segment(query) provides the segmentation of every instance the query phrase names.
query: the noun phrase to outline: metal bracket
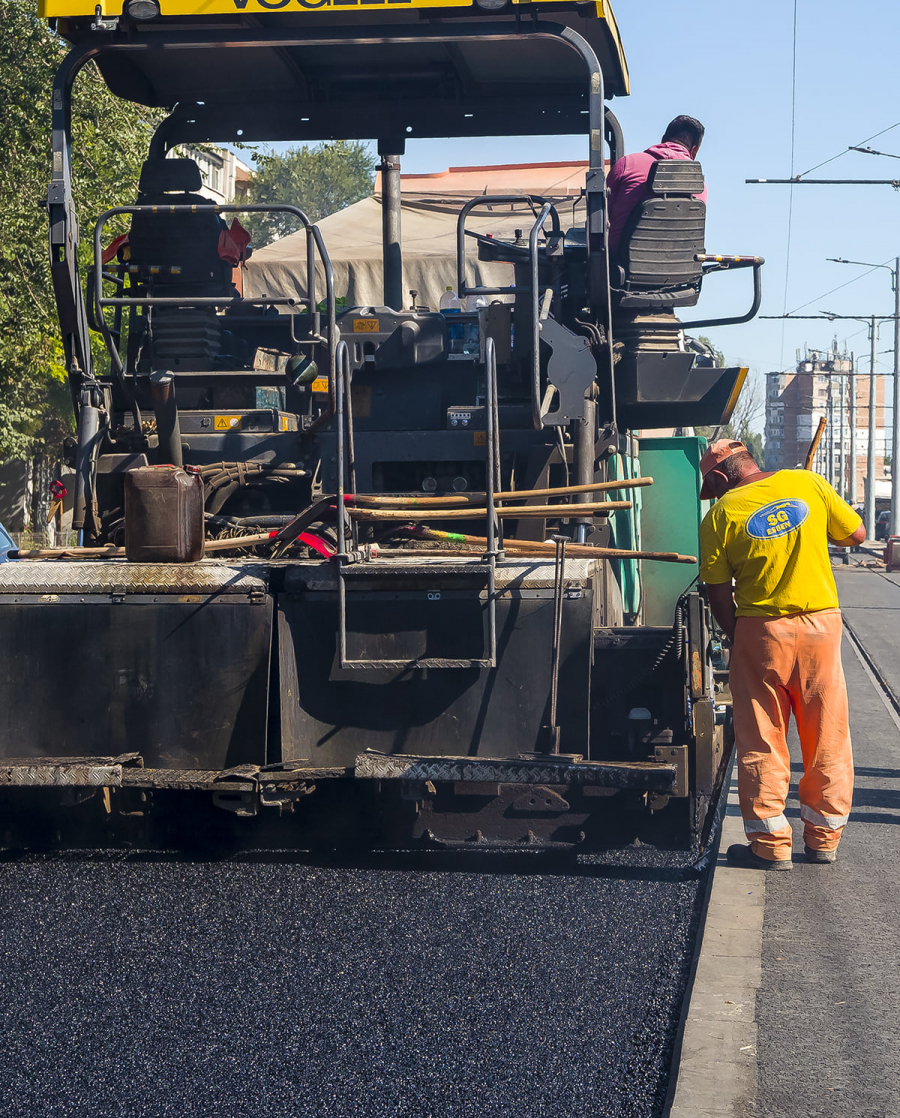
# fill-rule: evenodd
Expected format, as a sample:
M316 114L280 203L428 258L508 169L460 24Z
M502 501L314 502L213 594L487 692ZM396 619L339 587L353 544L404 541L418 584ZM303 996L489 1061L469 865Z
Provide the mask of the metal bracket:
M540 323L540 338L549 345L552 350L547 369L548 379L558 392L559 402L557 410L550 412L541 411L541 421L544 426L565 425L573 421L582 420L585 414L585 394L596 379L597 367L588 338L575 334L556 320L549 317Z
M94 20L91 24L91 30L97 32L113 33L117 30L120 16L104 17L102 5L98 3L95 7L95 16Z

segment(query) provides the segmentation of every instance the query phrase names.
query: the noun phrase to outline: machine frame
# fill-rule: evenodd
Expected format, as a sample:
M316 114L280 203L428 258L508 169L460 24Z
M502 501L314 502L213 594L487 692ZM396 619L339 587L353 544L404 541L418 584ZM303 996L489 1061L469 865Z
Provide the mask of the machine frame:
M616 298L626 307L630 289L611 286L608 256L604 142L611 159L625 152L621 129L605 102L606 87L627 93L627 70L610 8L549 0L487 12L470 5L412 2L399 20L368 5L364 27L346 14L295 12L285 2L233 1L160 0L160 19L134 20L135 0L86 6L82 0L44 0L42 11L74 45L53 83L53 174L48 195L51 267L78 427L74 521L100 549L114 546L115 477L151 458L204 470L227 466L211 433L183 437L171 392L151 390L140 356L117 349L123 313L147 337L153 313L212 312L235 332L260 333L248 312L288 305L292 352L317 358L327 377L327 396L274 413L282 429L237 439L239 476L248 462L307 492L309 506L262 540L245 532L212 540L229 559L183 566L131 564L109 551L7 566L0 581L0 618L39 665L53 665L63 616L76 653L84 633L95 655L89 670L76 672L23 757L21 720L7 705L0 783L12 797L58 788L130 817L189 792L238 817L254 817L267 806L299 816L308 840L335 834L330 810L307 810L307 802L343 804L361 795L395 842L583 847L645 835L682 845L705 838L728 753L728 712L718 696L705 600L688 586L672 599L673 625L649 625L625 602L624 581L651 578L638 547L615 547L626 528L638 543L638 443L618 423L665 414L727 420L747 370L708 370L685 357L678 320L662 322L662 352L641 344L643 325L630 320L624 359L615 347ZM151 161L182 145L207 141L376 137L383 161L384 307L337 310L332 266L320 230L299 210L292 211L306 231L308 285L296 298L156 293L155 283L103 263L103 225L117 215L188 217L197 204L117 206L96 221L89 306L79 277L79 229L71 181L71 96L77 73L93 59L114 91L171 110L150 144ZM403 308L399 162L406 136L501 134L587 132L583 233L564 236L552 198L486 197L463 206L458 225L458 292L515 299L503 329L479 314L458 321L479 327L479 349L449 381L449 328L444 318ZM467 498L412 498L425 444L444 462L465 456L485 490L463 522L485 526L462 555L422 551L418 539L380 548L373 532L392 509L421 504L436 525L453 528ZM515 267L514 287L469 286L466 281L466 217L476 206L516 203L537 211L525 246L480 240L478 251ZM354 393L387 375L443 418L447 382L483 419L483 431L454 431L382 411L354 416ZM278 103L258 93L237 101L213 76L221 50L267 52L296 70L298 95ZM319 100L299 62L347 50L376 62L354 106L339 83ZM471 59L499 58L496 47L512 47L553 78L554 95L523 71L462 97L445 58L477 89ZM270 384L269 370L190 368L167 374L175 392ZM707 272L752 267L755 293L749 313L692 327L746 321L759 310L761 258L711 256L694 254L696 297ZM420 54L438 92L417 104L379 93L393 64L397 83L420 81L411 64ZM191 685L159 671L157 635L163 633L177 657L202 664ZM373 462L401 440L404 485L378 489ZM309 559L289 550L330 515L335 530ZM192 63L218 95L173 96ZM112 374L98 375L89 347L91 327L104 335ZM666 306L696 303L691 285L669 283ZM152 398L157 432L147 439L140 410ZM326 275L324 314L314 289L317 256ZM559 64L560 47L583 66L575 77ZM201 207L216 215L266 208L238 205ZM55 615L42 638L33 618L50 607ZM113 721L72 712L99 702ZM13 665L0 682L12 694L22 681ZM631 500L597 504L595 494L610 489ZM534 509L508 509L516 490L526 494ZM218 694L239 704L216 712Z

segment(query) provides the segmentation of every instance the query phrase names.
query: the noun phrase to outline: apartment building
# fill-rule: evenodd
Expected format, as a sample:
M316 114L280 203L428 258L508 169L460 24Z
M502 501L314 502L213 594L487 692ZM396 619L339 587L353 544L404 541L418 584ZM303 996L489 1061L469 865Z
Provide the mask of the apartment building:
M174 154L193 159L200 168L203 184L200 193L219 204L227 205L239 202L246 194L253 176L253 170L246 164L231 150L214 146L208 146L200 149L186 147L178 149Z
M836 344L830 349L799 352L795 371L768 373L766 382L765 468L770 470L801 467L804 463L808 449L823 416L828 421L813 467L828 479L854 505L863 501L869 439L869 377L867 372L859 375L852 355L839 351ZM890 453L888 423L885 408L885 377L879 373L876 377L876 402L874 425L877 482L885 479L885 455ZM850 447L852 421L856 427L856 493L850 493L851 478Z

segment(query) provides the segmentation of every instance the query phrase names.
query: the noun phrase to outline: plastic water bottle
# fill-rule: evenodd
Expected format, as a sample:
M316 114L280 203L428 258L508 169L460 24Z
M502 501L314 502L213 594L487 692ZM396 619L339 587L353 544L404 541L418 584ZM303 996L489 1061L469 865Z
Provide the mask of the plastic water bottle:
M465 324L464 331L464 353L471 355L480 355L480 339L479 322ZM466 296L465 305L465 311L477 313L480 308L487 306L487 300L484 295L475 294Z
M451 286L447 286L439 301L439 308L442 313L459 313L462 309L461 303L457 295Z
M462 312L462 303L452 287L448 286L440 299L439 308L441 313L445 315L454 315ZM461 355L464 351L464 328L462 323L448 324L449 355Z

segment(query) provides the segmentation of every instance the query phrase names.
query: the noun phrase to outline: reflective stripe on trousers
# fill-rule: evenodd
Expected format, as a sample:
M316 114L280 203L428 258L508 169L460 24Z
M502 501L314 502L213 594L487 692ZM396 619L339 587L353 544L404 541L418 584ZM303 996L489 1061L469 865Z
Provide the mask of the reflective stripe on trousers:
M758 819L749 819L744 821L744 829L746 834L759 833L777 833L785 828L790 826L784 813L769 819L756 820Z
M738 787L742 816L755 853L772 860L791 857L791 828L784 814L791 773L786 737L790 716L793 711L800 739L804 770L799 786L805 843L813 849L835 849L851 808L853 772L846 688L840 657L842 625L839 609L774 618L738 617L730 670L738 764Z

